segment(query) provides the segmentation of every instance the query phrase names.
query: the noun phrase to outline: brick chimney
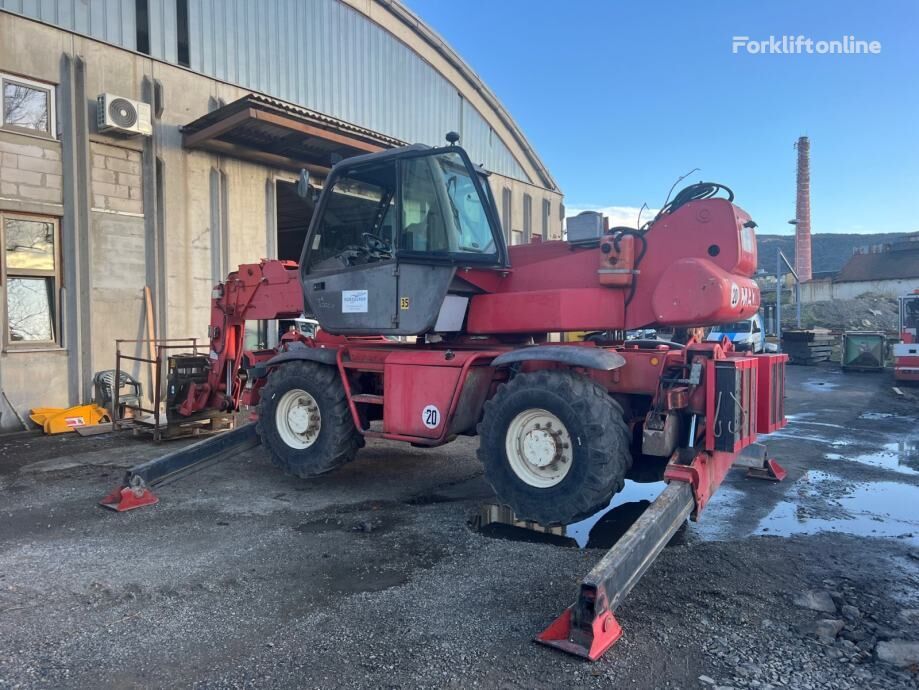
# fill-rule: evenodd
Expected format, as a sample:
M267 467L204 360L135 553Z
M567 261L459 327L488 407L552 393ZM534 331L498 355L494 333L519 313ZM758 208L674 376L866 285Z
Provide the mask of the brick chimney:
M795 269L801 281L810 281L812 276L811 226L810 221L810 181L809 158L810 145L807 137L801 136L796 143L797 155L797 173L796 212Z

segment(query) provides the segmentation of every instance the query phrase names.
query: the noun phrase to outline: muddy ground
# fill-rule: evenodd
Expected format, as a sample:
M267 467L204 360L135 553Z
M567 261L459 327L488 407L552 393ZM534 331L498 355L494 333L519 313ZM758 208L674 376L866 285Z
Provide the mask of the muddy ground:
M530 642L575 596L578 581L603 554L600 549L493 538L468 527L491 496L468 439L431 452L389 443L372 443L350 466L318 480L296 480L273 468L258 449L159 489L160 505L123 514L108 513L94 503L118 481L122 467L162 451L133 437L0 437L0 687L500 687L721 687L864 688L917 687L919 625L919 401L894 395L889 375L845 374L836 369L799 367L788 372L789 427L767 440L790 474L782 484L750 480L735 469L699 522L687 524L616 613L626 634L599 663L589 664ZM636 512L633 504L570 530L582 542L597 540ZM659 486L629 484L614 506L652 497Z

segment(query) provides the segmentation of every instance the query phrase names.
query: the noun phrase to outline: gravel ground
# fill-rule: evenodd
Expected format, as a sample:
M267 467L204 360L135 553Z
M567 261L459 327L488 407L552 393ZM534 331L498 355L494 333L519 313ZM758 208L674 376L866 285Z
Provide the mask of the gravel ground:
M0 687L482 687L813 688L919 687L919 435L916 399L894 396L888 375L845 375L834 368L789 368L789 427L769 439L770 448L790 472L783 484L746 480L740 471L733 472L698 523L690 523L664 552L616 613L625 636L599 663L588 664L530 642L574 598L579 579L603 554L602 550L485 537L468 527L482 503L493 499L474 458L475 441L466 439L433 451L374 442L349 466L315 481L295 480L272 468L258 449L159 489L160 505L119 515L93 505L118 480L122 468L163 450L128 436L83 438L0 437ZM656 487L629 485L617 504ZM591 531L616 520L614 510Z

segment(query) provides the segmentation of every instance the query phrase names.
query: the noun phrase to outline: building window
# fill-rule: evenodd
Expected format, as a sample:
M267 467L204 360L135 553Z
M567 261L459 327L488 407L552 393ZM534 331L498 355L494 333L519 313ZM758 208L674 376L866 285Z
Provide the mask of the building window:
M3 281L6 288L6 345L55 346L60 345L59 324L59 227L57 219L26 215L2 214L0 218L3 238Z
M559 204L559 218L560 222L565 220L565 208L564 204Z
M0 101L2 101L2 121L0 125L5 128L52 136L56 136L54 90L52 85L6 74L0 74Z
M510 187L504 187L502 194L502 224L505 234L505 236L510 237L512 218L512 193Z
M149 55L150 53L149 9L148 0L135 0L136 43L136 50L141 53Z
M548 199L544 199L542 203L541 234L542 237L549 237L549 221L551 213L551 203Z
M523 198L523 231L524 241L528 241L532 232L532 198L529 194L525 194Z
M186 67L190 67L189 30L189 21L188 0L176 0L177 52L177 58L178 64Z

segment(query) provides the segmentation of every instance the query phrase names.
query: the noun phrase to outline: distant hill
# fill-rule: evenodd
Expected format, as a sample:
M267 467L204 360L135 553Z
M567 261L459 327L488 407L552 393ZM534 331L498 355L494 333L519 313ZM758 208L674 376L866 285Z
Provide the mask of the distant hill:
M856 248L871 245L889 243L903 237L908 233L851 234L843 233L817 233L812 236L812 259L814 272L827 271L839 271L851 256ZM794 266L795 247L793 235L781 235L757 234L759 268L771 273L775 271L777 253L780 249Z

